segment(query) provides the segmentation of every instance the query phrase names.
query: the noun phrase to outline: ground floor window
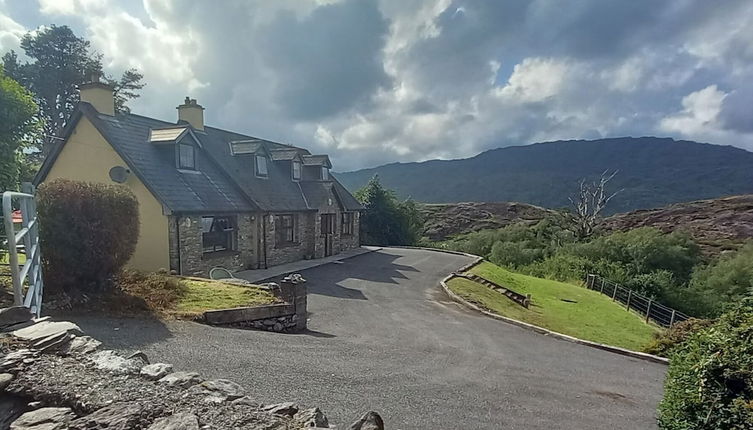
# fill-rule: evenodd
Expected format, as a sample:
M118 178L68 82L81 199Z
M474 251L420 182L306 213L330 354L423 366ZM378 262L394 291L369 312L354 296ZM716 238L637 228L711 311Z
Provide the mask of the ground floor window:
M341 235L352 235L354 228L354 220L353 213L349 212L345 212L341 214Z
M231 217L204 216L202 219L202 248L204 253L208 253L220 251L235 250L235 219Z
M295 243L295 215L289 214L283 215L275 215L275 226L276 244L279 246L283 246L290 245Z

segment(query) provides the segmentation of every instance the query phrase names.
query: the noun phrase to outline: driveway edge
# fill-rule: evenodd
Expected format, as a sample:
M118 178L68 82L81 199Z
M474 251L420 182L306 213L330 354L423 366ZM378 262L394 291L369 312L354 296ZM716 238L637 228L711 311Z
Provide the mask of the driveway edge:
M466 307L479 312L487 316L540 334L553 337L562 340L610 352L629 357L661 364L669 365L669 359L645 353L630 350L613 346L585 340L549 330L542 327L499 315L488 311L468 301L451 291L445 283L455 276L454 272L441 280L440 284L445 293L453 300ZM464 267L457 271L464 271L468 269ZM472 266L481 261L477 261L468 266Z

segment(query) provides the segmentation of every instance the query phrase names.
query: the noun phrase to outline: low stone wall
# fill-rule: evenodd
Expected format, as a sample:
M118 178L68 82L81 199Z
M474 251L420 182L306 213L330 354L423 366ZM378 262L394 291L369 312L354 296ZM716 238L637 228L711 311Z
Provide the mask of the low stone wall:
M136 429L159 430L239 429L292 430L318 428L335 428L319 408L302 408L293 402L265 405L247 396L244 387L227 379L206 379L197 373L186 371L175 371L169 363L150 363L147 356L139 351L126 357L110 350L100 350L101 342L84 335L76 325L68 322L54 322L46 318L35 320L26 308L0 309L0 429L25 430L59 429L84 430L127 430ZM384 430L382 418L376 412L368 412L347 428L354 430Z
M305 330L307 326L307 290L305 280L298 273L285 277L273 291L279 298L285 301L285 303L253 307L247 307L208 311L204 313L204 321L213 325L222 325L235 327L256 329L279 332L296 332Z

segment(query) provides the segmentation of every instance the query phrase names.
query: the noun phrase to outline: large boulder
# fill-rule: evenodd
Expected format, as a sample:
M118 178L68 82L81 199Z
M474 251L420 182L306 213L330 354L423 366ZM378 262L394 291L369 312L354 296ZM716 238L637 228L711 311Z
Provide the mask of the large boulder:
M298 411L294 416L293 419L303 427L308 428L312 427L317 428L329 428L329 423L327 418L319 408L311 408Z
M46 407L24 413L10 425L10 430L56 430L69 429L68 425L75 417L70 408L64 407Z
M177 413L167 417L160 418L150 425L147 430L199 430L199 425L197 417L193 414L184 412L182 413Z
M165 384L169 386L174 386L182 388L188 388L194 385L201 383L203 380L198 373L192 372L175 372L169 374L158 380L159 383Z
M110 350L106 350L96 353L91 359L96 367L96 368L118 374L138 374L145 363L139 358L125 358Z
M89 336L76 336L63 348L62 353L63 355L84 354L89 354L95 352L101 344L101 342Z
M300 408L295 403L291 402L283 402L285 403L274 404L266 406L262 409L268 412L276 415L287 416L292 418L298 412Z
M349 430L384 430L384 424L382 419L380 415L374 411L370 411L365 414L358 420L352 424L349 428Z
M245 395L245 391L243 387L236 383L225 379L216 379L203 382L193 388L199 388L211 395L223 398L225 400L234 400L242 397Z
M158 380L171 373L173 369L173 365L165 363L153 363L155 364L150 364L143 367L140 372L141 376L151 380Z
M71 422L70 429L75 430L98 430L102 429L115 430L128 430L136 428L142 428L142 417L145 413L146 409L143 405L132 402L126 402L124 403L116 403L102 408L86 416L77 419Z

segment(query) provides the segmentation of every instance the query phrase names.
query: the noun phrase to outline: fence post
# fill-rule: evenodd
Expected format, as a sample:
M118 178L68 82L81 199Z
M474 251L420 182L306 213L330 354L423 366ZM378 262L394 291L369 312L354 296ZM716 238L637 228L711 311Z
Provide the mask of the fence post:
M645 322L648 323L649 321L650 312L651 308L652 301L653 300L649 299L646 313L646 317Z
M604 282L603 277L601 280L601 284L600 293L603 294L604 288Z
M676 310L673 309L672 311L669 327L670 329L674 323L675 318Z
M630 308L630 303L632 294L632 290L628 290L628 296L626 304L626 310L629 310Z
M616 297L617 289L618 287L615 283L614 288L612 296L612 300L615 301Z

